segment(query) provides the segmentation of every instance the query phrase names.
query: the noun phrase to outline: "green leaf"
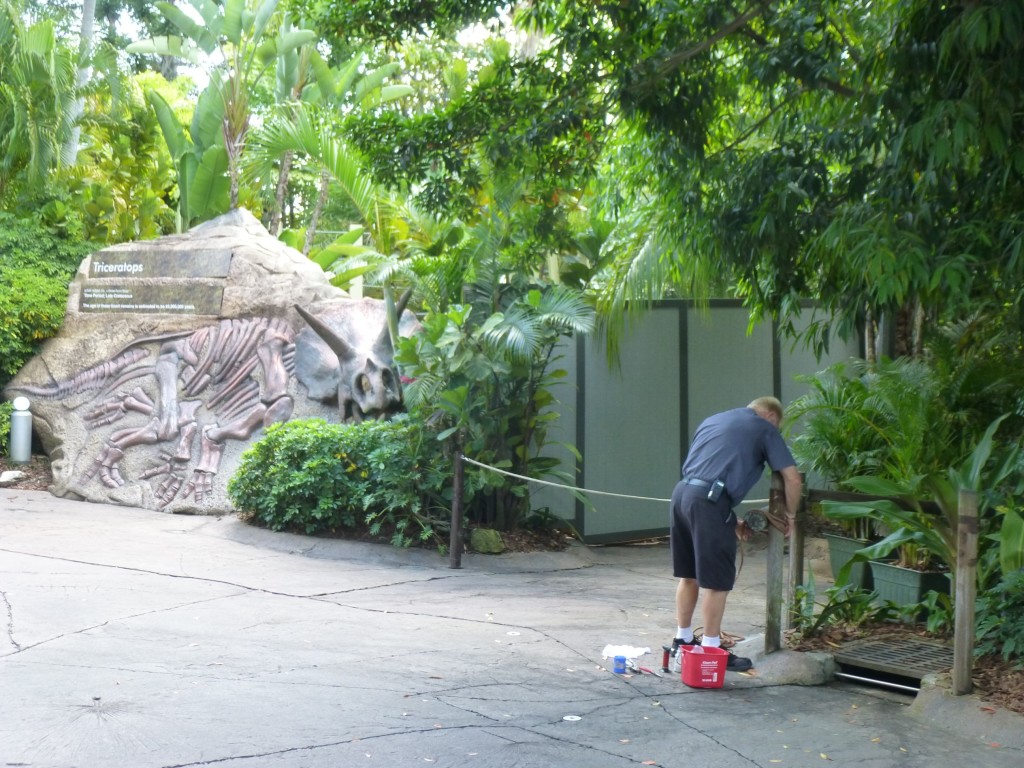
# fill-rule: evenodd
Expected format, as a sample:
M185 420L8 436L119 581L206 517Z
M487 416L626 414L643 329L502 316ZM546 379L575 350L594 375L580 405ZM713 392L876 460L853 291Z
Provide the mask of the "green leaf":
M224 103L215 84L211 83L200 95L193 116L190 132L196 148L201 152L212 146L223 143L223 132L222 127L224 115Z
M257 39L261 37L267 27L272 16L277 8L279 0L263 0L260 4L256 11L255 21L253 27L252 39Z
M905 486L887 479L874 476L862 476L852 478L847 481L849 486L862 493L874 495L897 497L902 497L909 494Z
M218 49L216 25L211 25L211 19L204 19L205 25L198 24L186 13L171 3L167 2L157 2L157 7L163 16L169 20L182 34L182 36L192 41L205 53L209 55Z
M198 51L188 41L176 36L160 36L131 43L126 48L127 53L140 54L147 54L172 57L182 59L196 66L202 66L203 60Z
M241 46L243 30L243 13L245 10L246 0L225 0L223 14L223 25L221 32L228 41L237 47Z
M1024 567L1024 516L1015 510L1009 508L1004 514L999 536L1000 544L1000 561L1003 574L1010 574Z
M179 161L184 154L192 150L192 144L186 136L185 132L173 110L159 93L153 90L148 90L146 96L155 113L167 146L172 158L175 162Z
M206 150L203 154L193 182L189 197L189 207L193 216L203 219L209 218L227 211L229 204L230 181L228 177L228 160L227 153L223 146L216 146Z

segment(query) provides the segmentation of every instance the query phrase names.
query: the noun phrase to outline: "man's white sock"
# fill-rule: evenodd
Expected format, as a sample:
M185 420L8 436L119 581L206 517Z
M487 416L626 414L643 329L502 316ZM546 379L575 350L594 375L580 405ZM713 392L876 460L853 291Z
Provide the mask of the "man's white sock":
M721 636L709 636L705 634L702 641L702 646L707 647L716 647L716 648L721 646Z
M694 636L692 627L677 627L676 638L688 643L692 643Z

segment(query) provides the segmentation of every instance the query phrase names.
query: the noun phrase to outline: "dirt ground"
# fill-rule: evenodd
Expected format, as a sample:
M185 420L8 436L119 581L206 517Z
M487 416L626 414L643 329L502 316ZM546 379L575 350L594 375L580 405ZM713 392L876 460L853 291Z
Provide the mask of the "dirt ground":
M976 692L988 703L1024 715L1024 669L1015 669L998 656L987 656L974 660L973 677ZM835 628L818 637L806 639L791 639L788 645L795 650L820 650L829 652L845 642L866 637L876 638L882 635L894 637L930 637L923 628L900 624L874 624L855 629ZM565 534L557 531L520 531L502 535L508 551L517 552L548 550L562 551L567 545ZM30 490L47 490L51 482L48 458L35 455L29 464L10 464L5 457L0 457L0 473L7 471L21 471L24 476L6 487Z

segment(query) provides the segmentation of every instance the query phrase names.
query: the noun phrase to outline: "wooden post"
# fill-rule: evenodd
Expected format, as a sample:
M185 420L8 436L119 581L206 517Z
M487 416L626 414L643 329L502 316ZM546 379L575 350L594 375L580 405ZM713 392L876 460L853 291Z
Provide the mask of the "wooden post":
M785 627L789 629L794 627L796 619L794 610L797 600L797 591L804 582L804 523L806 504L806 492L802 497L794 519L789 520L790 524L789 547L789 568L786 595L787 616L785 622ZM781 499L781 512L788 517L788 508L785 502L784 482L780 491Z
M784 568L784 547L785 535L771 524L768 528L769 541L767 553L765 653L772 653L782 649L782 615ZM785 513L784 485L780 473L773 473L771 477L771 488L769 496L769 513L773 515L781 513L784 519Z
M978 498L976 492L960 488L958 502L957 554L954 617L954 663L952 673L952 686L954 695L963 695L972 691L972 665L974 638L978 528Z
M452 513L449 552L449 568L456 569L461 569L462 543L462 529L464 472L463 459L461 452L461 441L459 441L455 454L452 506Z

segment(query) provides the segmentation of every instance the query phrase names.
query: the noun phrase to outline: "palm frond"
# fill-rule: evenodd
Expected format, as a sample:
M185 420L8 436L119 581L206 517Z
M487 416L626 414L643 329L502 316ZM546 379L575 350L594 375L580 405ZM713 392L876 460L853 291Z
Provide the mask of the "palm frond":
M491 327L485 327L483 337L492 349L501 353L505 358L514 363L528 363L542 346L542 323L537 316L521 307L513 307L508 312L500 314L500 320Z
M590 332L594 329L596 318L595 310L580 293L561 286L557 286L542 293L537 309L543 323L557 330L584 334Z

